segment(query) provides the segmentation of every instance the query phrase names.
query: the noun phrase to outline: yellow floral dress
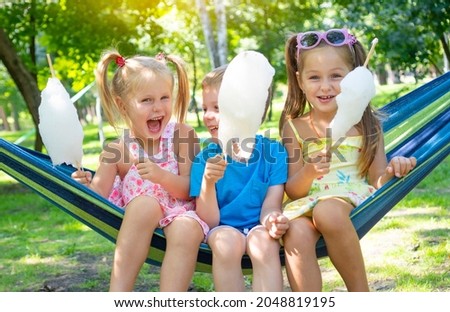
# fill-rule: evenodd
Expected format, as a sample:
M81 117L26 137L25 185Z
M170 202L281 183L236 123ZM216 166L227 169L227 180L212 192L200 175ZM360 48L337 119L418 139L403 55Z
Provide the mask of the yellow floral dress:
M350 203L356 207L373 194L377 190L373 186L369 185L366 179L359 176L357 165L358 158L361 151L362 141L362 136L354 136L350 137L346 137L344 141L338 145L336 149L332 154L330 172L323 176L316 178L313 182L308 196L294 200L286 199L283 205L283 214L291 220L299 217L303 215L312 216L312 210L319 201L331 198L340 198ZM321 150L325 149L328 138L320 138L313 141L301 139L293 125L291 124L298 141L302 147L304 161Z

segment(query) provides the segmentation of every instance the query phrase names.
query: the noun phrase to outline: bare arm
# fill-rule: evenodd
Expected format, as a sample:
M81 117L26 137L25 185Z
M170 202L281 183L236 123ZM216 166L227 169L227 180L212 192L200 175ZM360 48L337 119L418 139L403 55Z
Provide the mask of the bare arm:
M219 156L217 156L212 158L208 159L202 181L200 193L196 200L196 211L199 217L207 223L210 228L212 228L218 225L220 220L220 215L215 186L217 181L223 177L226 166L226 161Z
M289 221L282 213L282 202L284 194L284 185L280 184L269 187L265 198L263 203L261 212L260 217L260 221L263 226L268 230L271 237L277 239L284 235L287 230L289 226Z
M109 143L102 152L99 158L99 165L94 176L88 171L82 171L78 170L72 174L72 178L77 181L85 185L103 197L108 198L110 193L116 176L118 172L118 162L120 162L122 158L122 153L120 148L120 144L116 143Z
M292 199L297 199L308 195L309 192L314 179L329 172L330 163L324 155L317 155L322 159L320 162L314 161L316 162L305 162L302 155L303 151L295 136L294 132L288 124L286 124L283 130L282 139L283 139L283 143L288 153L288 180L285 187L286 194Z
M381 187L395 176L399 178L406 175L415 167L416 163L416 159L413 157L409 157L397 156L392 158L388 164L386 157L384 146L384 139L381 135L379 146L374 159L369 169L369 174L368 179L370 184L378 189Z

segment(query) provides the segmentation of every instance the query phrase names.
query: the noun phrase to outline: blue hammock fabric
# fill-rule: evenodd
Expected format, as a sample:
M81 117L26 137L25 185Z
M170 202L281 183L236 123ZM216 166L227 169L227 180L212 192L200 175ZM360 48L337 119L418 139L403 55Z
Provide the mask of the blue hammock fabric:
M450 73L447 73L400 98L384 106L381 110L388 117L382 124L387 137L392 136L386 146L389 158L396 155L415 156L419 162L416 167L407 177L400 179L395 178L382 187L362 204L353 210L351 217L360 239L387 213L443 160L447 157L450 151ZM70 175L76 169L65 165L53 166L49 156L0 139L0 169L61 209L114 243L123 218L123 211L105 199L72 179ZM160 266L165 253L166 243L162 230L157 229L153 235L147 263ZM196 272L211 272L212 254L207 244L202 244L199 249ZM325 242L320 238L316 248L318 257L327 256ZM248 256L242 258L242 267L247 275L251 271L251 262ZM282 250L279 256L284 264L284 254Z

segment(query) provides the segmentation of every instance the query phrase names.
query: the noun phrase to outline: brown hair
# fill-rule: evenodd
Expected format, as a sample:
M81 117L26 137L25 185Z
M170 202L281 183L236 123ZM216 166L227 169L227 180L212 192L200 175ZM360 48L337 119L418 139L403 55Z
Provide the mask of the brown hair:
M308 53L308 49L297 54L297 33L288 39L285 46L285 58L288 83L288 90L286 99L279 123L279 131L282 132L286 120L290 118L294 119L305 114L308 103L305 95L301 89L298 82L296 73L303 71L304 55ZM363 139L363 144L360 156L357 163L359 172L362 177L366 176L377 151L380 140L380 135L382 135L381 126L378 112L375 111L369 103L363 114L361 121L355 126L362 135ZM358 66L362 66L366 58L366 52L361 44L358 40L352 47L345 46L335 47L336 51L344 56L344 60L352 69ZM328 44L322 40L318 47Z
M142 81L142 77L150 73L160 75L164 78L167 78L174 86L175 80L174 75L171 70L166 64L166 60L174 64L177 74L177 82L178 88L174 108L174 112L178 122L182 123L185 121L189 99L189 83L184 63L181 58L171 55L161 57L160 55L156 58L144 56L135 56L124 59L117 50L112 49L104 52L99 62L95 73L96 77L96 81L103 107L110 124L117 129L118 122L123 120L129 124L129 122L123 114L123 110L116 101L116 97L126 98L133 93ZM111 62L116 62L117 68L111 81L108 80L108 69Z
M222 82L224 74L228 65L229 64L225 64L214 69L207 74L205 76L202 81L202 88L204 89L208 87L215 88L219 88Z

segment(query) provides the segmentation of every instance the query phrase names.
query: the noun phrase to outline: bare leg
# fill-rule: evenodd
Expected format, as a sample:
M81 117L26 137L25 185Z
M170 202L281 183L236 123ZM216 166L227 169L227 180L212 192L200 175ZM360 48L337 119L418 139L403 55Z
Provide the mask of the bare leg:
M213 261L212 268L215 287L215 291L223 291L227 292L234 291L245 291L244 279L242 272L241 263L242 257L245 252L245 236L236 229L229 227L220 227L211 233L208 239L208 244L210 245L213 255Z
M188 217L178 217L169 225L163 230L167 239L167 245L160 275L160 291L187 291L194 272L198 254L199 247L204 238L204 234L201 226L195 219Z
M151 239L154 231L163 215L159 204L154 198L146 196L139 196L134 199L127 205L122 224L117 239L110 284L110 291L132 291L138 274L148 254Z
M251 259L253 270L253 291L261 292L264 291L281 292L283 289L283 280L281 268L280 253L280 245L279 241L272 238L264 227L260 226L252 230L247 237L247 252Z
M322 234L326 243L329 257L346 284L348 291L369 291L369 289L364 262L358 236L349 216L353 206L343 200L337 199L330 199L320 202L314 209L314 220L317 228Z
M316 244L321 235L315 228L310 218L305 217L301 217L290 221L289 228L283 238L285 253L286 270L292 291L300 291L317 292L322 290L322 280L321 273L316 254Z

